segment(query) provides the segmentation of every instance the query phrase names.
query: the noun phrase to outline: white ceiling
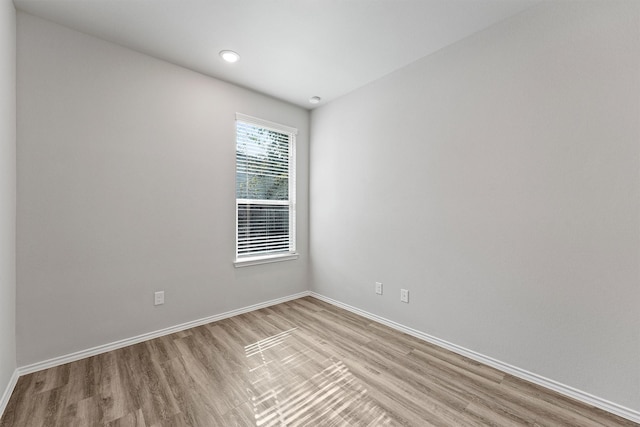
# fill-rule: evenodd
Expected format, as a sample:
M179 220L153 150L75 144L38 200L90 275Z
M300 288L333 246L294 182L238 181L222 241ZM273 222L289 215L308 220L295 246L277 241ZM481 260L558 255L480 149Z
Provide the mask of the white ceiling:
M536 4L539 0L13 0L18 9L214 77L276 97L307 108L313 107L307 100L312 96L322 96L321 105ZM241 54L241 60L233 65L223 62L217 53L224 49L231 49Z

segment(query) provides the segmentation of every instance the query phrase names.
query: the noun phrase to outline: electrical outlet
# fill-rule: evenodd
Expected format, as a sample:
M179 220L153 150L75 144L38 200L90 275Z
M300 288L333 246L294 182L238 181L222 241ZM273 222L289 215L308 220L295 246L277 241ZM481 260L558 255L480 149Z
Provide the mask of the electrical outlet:
M164 291L158 291L154 293L154 305L160 305L164 304Z
M375 282L375 293L379 295L382 295L383 291L383 284L380 282Z
M409 303L409 291L405 289L401 289L401 294L400 298L401 302Z

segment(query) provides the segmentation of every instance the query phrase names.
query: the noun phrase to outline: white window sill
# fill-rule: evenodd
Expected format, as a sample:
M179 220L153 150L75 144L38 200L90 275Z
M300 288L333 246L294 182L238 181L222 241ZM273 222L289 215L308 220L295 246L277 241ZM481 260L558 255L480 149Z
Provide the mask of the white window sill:
M297 259L299 255L296 253L287 253L285 254L280 254L260 256L253 257L239 258L234 261L234 266L237 268L269 263L293 260Z

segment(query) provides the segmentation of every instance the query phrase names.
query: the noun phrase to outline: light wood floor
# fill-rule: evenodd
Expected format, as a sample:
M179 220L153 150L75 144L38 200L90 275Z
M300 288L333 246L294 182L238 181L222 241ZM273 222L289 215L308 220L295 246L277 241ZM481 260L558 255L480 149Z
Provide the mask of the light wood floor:
M631 422L572 400L312 298L308 297L224 320L21 377L0 423L0 427L19 426L249 426L430 426L526 425L547 426L638 426Z

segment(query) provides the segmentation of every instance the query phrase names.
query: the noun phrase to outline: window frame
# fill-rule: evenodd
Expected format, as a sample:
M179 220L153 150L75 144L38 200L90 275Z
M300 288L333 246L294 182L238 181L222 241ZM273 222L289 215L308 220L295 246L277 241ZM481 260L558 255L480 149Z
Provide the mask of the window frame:
M296 128L239 113L236 113L235 122L235 144L236 160L235 173L238 173L237 153L238 145L238 122L268 130L288 135L288 199L281 203L275 200L243 199L238 199L236 187L235 212L235 258L234 263L235 267L241 267L297 259L299 255L297 251L296 220L296 138L298 130ZM289 230L288 234L289 240L289 250L270 253L256 253L243 255L239 255L239 222L238 207L240 203L251 203L252 201L289 207Z

